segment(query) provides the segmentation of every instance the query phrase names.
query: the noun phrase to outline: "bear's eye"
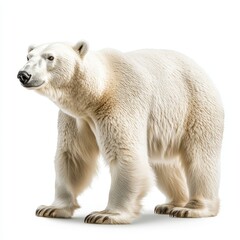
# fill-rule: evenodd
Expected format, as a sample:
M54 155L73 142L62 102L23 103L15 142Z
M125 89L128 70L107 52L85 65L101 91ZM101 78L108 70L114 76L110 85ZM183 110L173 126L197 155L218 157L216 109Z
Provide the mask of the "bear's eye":
M53 61L54 59L54 57L53 56L49 56L47 59L50 61Z
M29 57L27 55L27 61L29 61Z

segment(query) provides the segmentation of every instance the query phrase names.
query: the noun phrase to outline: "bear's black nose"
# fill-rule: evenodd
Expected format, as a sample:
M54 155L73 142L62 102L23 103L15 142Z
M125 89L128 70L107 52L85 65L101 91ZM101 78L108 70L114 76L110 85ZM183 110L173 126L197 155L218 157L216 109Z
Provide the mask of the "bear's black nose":
M23 85L24 84L26 84L30 79L31 77L32 76L25 71L19 71L17 77Z

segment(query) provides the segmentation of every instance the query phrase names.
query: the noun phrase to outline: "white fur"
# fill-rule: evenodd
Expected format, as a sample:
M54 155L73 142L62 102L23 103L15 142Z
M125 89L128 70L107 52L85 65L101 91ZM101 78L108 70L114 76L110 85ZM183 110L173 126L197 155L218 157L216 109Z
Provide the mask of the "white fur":
M86 42L81 42L73 47L68 44L58 43L42 45L38 47L30 47L29 61L22 69L32 75L30 83L35 79L45 82L39 87L33 88L39 93L48 97L60 108L58 126L59 130L58 143L55 162L56 168L56 195L54 203L50 206L42 206L37 209L36 215L47 217L71 217L74 211L78 206L76 198L89 184L95 171L97 158L101 152L110 167L112 180L108 204L105 210L101 212L95 212L86 217L85 221L92 223L129 223L139 215L141 207L140 202L149 189L152 168L155 174L158 186L166 195L169 203L156 206L155 212L178 217L197 217L216 216L219 206L218 194L219 180L219 162L223 128L224 115L222 105L217 92L203 70L195 64L192 60L177 52L164 50L142 50L126 53L108 49L97 52L89 52ZM45 56L54 55L54 60L50 62Z

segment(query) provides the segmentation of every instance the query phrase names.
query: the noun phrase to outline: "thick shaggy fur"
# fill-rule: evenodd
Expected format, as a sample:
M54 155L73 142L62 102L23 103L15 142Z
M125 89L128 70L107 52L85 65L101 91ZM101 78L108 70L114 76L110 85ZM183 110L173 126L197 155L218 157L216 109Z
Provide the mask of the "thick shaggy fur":
M88 45L84 42L80 42L73 47L68 44L59 43L47 44L36 47L30 47L28 56L29 60L22 70L31 75L30 81L24 86L46 96L60 108L58 124L59 135L55 162L56 170L56 189L55 200L51 206L40 206L36 212L37 216L46 217L71 217L75 209L79 207L76 199L90 183L92 178L96 171L96 162L100 152L110 167L112 180L108 203L105 210L92 213L86 217L85 222L90 223L130 223L139 215L141 207L140 201L148 191L151 180L152 169L155 174L158 187L166 196L169 201L165 204L155 206L155 214L169 214L176 217L203 217L214 216L218 213L219 207L218 191L219 185L219 161L222 138L224 113L220 99L217 92L204 71L190 59L180 53L164 50L142 50L126 53L110 49L93 52L88 51ZM53 55L54 59L48 57Z

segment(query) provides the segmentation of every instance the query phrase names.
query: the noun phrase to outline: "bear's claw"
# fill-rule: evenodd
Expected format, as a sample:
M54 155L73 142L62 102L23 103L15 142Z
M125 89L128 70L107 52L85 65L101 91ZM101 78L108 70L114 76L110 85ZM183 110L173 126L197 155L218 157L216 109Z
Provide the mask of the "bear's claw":
M53 206L47 206L41 205L43 206L38 207L35 214L37 215L35 216L41 217L58 218L70 218L72 216L73 212L74 211L69 208L61 208Z
M154 213L157 214L169 214L170 212L174 207L174 205L170 204L164 204L160 205L157 205L154 210Z

